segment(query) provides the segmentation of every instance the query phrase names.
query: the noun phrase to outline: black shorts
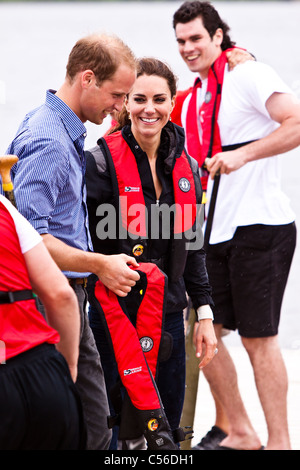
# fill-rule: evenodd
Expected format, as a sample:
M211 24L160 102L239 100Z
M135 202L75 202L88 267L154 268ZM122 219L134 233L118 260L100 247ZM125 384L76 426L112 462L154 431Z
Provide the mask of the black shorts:
M17 356L0 365L0 450L72 450L85 449L85 427L81 402L76 388L71 378L68 366L64 358L53 345L44 343Z
M259 225L254 225L242 227L238 227L232 239L225 242L209 246L207 252L207 266L209 277L213 292L215 324L222 324L225 328L238 331L242 337L264 337L277 335L278 331L282 301L296 244L296 227L293 223L279 226Z

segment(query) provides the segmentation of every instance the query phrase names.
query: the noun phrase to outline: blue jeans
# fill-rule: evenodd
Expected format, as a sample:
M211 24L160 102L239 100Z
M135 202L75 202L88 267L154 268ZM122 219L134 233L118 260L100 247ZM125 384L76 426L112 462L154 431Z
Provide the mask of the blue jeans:
M185 388L185 341L184 332L183 311L179 312L166 314L165 319L165 326L164 330L172 335L173 339L173 349L171 355L167 360L160 362L157 377L157 384L160 395L171 429L174 430L179 427L183 407ZM90 306L89 311L90 324L94 335L97 347L99 351L105 379L111 412L113 412L109 391L118 380L118 372L116 362L110 344L107 339L105 330L99 314L95 307ZM117 449L117 429L114 429L110 449Z

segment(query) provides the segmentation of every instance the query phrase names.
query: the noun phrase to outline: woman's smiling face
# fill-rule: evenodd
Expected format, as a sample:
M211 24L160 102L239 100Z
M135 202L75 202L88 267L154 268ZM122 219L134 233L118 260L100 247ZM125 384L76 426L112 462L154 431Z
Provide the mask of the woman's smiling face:
M175 102L171 97L171 93L166 79L155 75L141 75L136 80L126 100L126 108L129 113L132 124L132 131L137 136L145 137L147 136L151 137L157 134L160 134L162 129L168 121Z

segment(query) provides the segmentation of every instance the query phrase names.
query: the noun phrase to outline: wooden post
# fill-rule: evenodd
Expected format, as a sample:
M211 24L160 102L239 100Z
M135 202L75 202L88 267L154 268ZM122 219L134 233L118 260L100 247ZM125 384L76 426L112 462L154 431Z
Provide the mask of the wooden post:
M14 193L12 180L11 182L11 174L10 176L12 166L19 160L17 156L13 155L3 155L5 156L0 156L0 174L2 181L2 186L4 193L5 197L10 200L10 201L16 208L16 203Z
M185 342L186 348L186 382L185 397L182 416L180 425L183 427L189 426L193 428L197 398L199 374L199 360L196 356L196 350L193 341L193 335L196 318L196 314L193 308L188 307L187 314ZM181 450L191 450L191 439L188 440L181 442Z

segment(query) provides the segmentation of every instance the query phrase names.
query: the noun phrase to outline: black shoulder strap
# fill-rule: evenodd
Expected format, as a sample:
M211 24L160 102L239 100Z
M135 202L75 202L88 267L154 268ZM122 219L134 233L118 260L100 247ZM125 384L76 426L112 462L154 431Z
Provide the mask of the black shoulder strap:
M211 198L207 220L205 232L204 243L204 249L207 250L209 243L210 236L212 228L213 219L215 208L218 191L221 176L219 172L215 176L214 181ZM254 141L249 141L247 142L239 143L226 146L222 146L222 150L223 152L227 151L234 150L250 143Z
M35 298L35 296L32 290L20 290L18 291L8 291L10 292L4 291L0 291L0 304L9 304L20 301L27 300L31 300Z

